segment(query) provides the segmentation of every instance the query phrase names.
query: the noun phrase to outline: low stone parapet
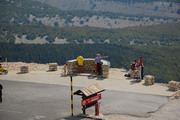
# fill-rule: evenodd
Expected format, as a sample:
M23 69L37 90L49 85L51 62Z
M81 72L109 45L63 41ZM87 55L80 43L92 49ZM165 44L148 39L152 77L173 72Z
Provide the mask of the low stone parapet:
M81 72L86 73L91 73L96 74L96 64L95 59L91 58L85 58L84 60L83 71ZM79 73L78 68L77 60L75 58L74 60L70 60L66 62L67 71L67 75L72 75L78 73ZM109 72L110 62L106 61L107 60L102 60L103 64L102 65L102 76L103 78L107 78L109 76Z

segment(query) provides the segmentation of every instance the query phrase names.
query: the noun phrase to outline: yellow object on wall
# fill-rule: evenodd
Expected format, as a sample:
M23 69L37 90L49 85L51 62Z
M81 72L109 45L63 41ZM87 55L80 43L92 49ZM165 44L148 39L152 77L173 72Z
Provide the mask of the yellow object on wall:
M84 59L82 56L78 56L77 59L78 66L79 65L83 65Z

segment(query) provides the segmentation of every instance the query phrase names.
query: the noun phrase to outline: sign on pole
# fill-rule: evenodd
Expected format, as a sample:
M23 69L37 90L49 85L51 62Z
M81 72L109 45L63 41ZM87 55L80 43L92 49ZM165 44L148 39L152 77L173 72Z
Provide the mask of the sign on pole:
M83 100L81 101L81 105L84 106L95 102L101 99L101 94L97 94L97 95Z

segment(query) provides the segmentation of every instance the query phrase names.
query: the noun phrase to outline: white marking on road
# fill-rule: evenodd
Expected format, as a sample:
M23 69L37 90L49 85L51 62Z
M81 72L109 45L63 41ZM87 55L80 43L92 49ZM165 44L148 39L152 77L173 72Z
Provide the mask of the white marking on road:
M2 112L6 112L17 113L21 114L22 112L10 110L6 110L0 109L0 113L2 110Z
M36 116L25 119L23 120L40 120L46 118L45 116L34 115Z

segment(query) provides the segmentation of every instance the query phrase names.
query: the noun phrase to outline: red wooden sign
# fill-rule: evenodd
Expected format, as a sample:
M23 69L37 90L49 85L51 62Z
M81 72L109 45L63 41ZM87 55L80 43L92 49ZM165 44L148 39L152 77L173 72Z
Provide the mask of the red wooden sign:
M84 106L92 103L97 101L101 99L101 94L97 94L97 95L83 100L81 101L81 105Z

